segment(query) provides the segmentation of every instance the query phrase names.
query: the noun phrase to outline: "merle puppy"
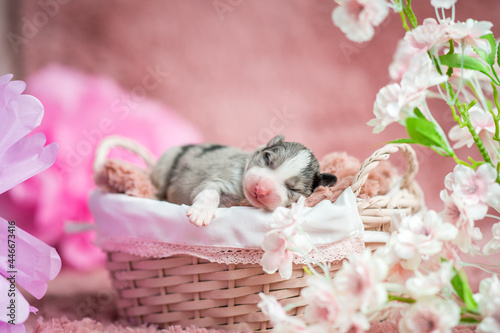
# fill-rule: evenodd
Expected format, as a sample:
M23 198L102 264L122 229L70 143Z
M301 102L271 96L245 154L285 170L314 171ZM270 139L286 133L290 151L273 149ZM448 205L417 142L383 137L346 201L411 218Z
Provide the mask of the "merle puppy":
M284 142L284 136L278 135L251 154L233 147L211 144L189 145L171 148L161 156L153 170L151 178L158 191L157 197L161 200L166 200L172 203L191 205L187 213L190 221L197 226L207 226L214 217L217 208L238 205L242 199L247 199L249 203L255 207L271 211L281 206L288 206L302 195L309 196L317 186L332 186L337 180L336 176L320 172L320 167L317 159L310 150L300 143Z

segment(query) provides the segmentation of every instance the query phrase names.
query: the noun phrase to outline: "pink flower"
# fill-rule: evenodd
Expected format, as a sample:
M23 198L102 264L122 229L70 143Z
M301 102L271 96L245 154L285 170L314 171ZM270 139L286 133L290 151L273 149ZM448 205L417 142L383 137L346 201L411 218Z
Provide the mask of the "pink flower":
M441 217L434 211L429 211L423 216L414 215L403 219L397 237L398 242L395 246L395 250L399 257L408 261L406 269L416 269L421 260L421 256L431 256L440 252L443 246L443 242L453 240L458 234L457 228L449 223L444 223Z
M453 268L453 264L449 262L444 262L438 271L430 272L429 274L425 275L418 271L415 271L415 276L411 278L406 281L406 287L410 294L412 298L416 299L420 299L424 297L434 296L443 290L443 288L450 286L450 281L454 274Z
M410 45L421 52L426 52L433 49L438 45L448 41L449 39L446 33L449 23L448 21L444 21L439 23L433 18L428 18L424 20L423 24L418 26L414 29L407 32L404 38Z
M91 76L75 70L55 65L51 65L35 73L29 79L28 84L29 92L41 100L45 108L44 118L38 130L44 132L50 142L59 142L59 152L53 167L17 186L8 193L9 199L14 205L8 208L16 212L30 212L30 218L23 227L29 232L48 244L57 248L63 259L64 264L82 270L88 270L103 264L104 256L101 250L93 245L94 232L89 232L69 236L64 232L66 221L72 221L91 223L93 218L87 206L89 193L94 189L92 165L97 144L104 136L116 134L132 138L148 148L158 156L171 146L198 142L201 136L192 126L166 107L147 98L155 85L160 85L145 68L143 80L129 93L120 88L117 83L104 77ZM139 160L130 158L128 154L117 150L111 153L111 157L123 158L135 163ZM133 92L145 92L145 95L136 94ZM38 133L31 137L39 137Z
M372 133L378 133L385 129L386 126L392 123L397 122L403 119L402 111L405 104L402 87L397 83L393 83L382 88L378 93L375 100L373 112L375 116L375 118L369 121L368 125L375 127Z
M454 169L453 173L448 174L445 179L446 188L454 192L459 197L462 199L465 205L475 207L479 209L487 210L488 205L489 205L495 208L500 208L500 184L496 183L497 174L495 169L490 164L481 164L476 170L462 165L457 165Z
M261 300L258 304L259 308L261 308L262 312L269 317L271 322L274 327L273 332L280 332L284 333L293 332L306 332L307 328L304 322L299 319L295 317L291 317L287 316L285 311L279 302L272 296L268 296L262 293L259 293Z
M487 21L478 21L468 18L466 22L462 22L450 23L448 30L448 36L458 42L462 44L478 47L490 53L490 46L488 42L480 38L483 36L491 33L492 23Z
M306 300L308 304L305 310L305 317L309 323L327 322L331 325L335 323L341 316L341 312L344 309L343 302L339 303L339 295L336 295L332 283L332 281L323 277L315 276L310 276L307 281L307 287L303 289L301 294Z
M13 222L0 218L0 243L6 246L0 254L0 307L4 310L0 312L0 329L7 332L26 332L23 323L28 317L30 312L37 312L36 308L31 307L15 285L20 285L37 299L43 297L47 289L47 281L54 279L60 271L61 261L55 249L27 233ZM41 123L43 115L43 106L34 97L27 95L21 95L25 88L25 84L20 81L10 81L13 75L5 75L0 77L0 160L2 167L0 174L0 194L23 181L46 169L54 163L57 152L57 144L51 144L45 147L45 136L41 133L29 136L30 132Z
M469 118L477 134L479 135L489 133L488 135L494 135L495 131L495 123L493 118L490 112L486 112L478 106L476 105L469 110ZM460 148L466 145L470 148L474 143L472 136L466 127L460 128L459 125L455 125L450 131L449 134L450 140L457 141L452 148Z
M442 75L437 72L427 54L425 53L420 53L412 57L411 64L407 72L403 76L401 83L402 88L406 105L412 112L415 107L419 107L425 100L428 93L428 89L439 84L446 82L448 79L447 75Z
M447 333L452 331L450 330L460 322L460 308L454 302L444 300L438 297L429 297L420 300L411 306L399 323L400 332L405 333L412 333L416 332L423 333Z
M292 273L293 253L287 249L288 245L288 240L277 231L266 234L262 244L262 248L264 252L261 262L264 271L269 274L272 274L279 270L280 276L286 279L290 278Z
M483 253L487 255L500 252L500 223L497 223L492 226L492 239L485 245L483 249Z
M355 42L359 42L359 43L371 40L375 32L374 27L377 27L387 16L389 12L389 8L388 3L384 0L346 0L336 7L332 14L334 24L338 27L345 33L347 38Z
M279 207L273 212L274 221L271 225L272 230L268 232L264 238L262 245L264 252L261 263L265 272L271 274L279 270L280 276L286 279L290 278L292 273L292 266L294 254L304 256L310 252L314 247L308 235L300 231L300 226L304 221L303 215L306 209L305 204L305 197L301 197L296 203L292 204L291 208Z
M431 0L431 5L435 7L436 8L440 8L449 9L453 6L454 6L457 1L458 0Z
M363 313L375 310L382 306L387 300L387 292L382 282L387 277L388 271L388 267L386 263L377 256L373 256L370 249L366 249L362 255L353 256L349 261L344 261L342 269L338 271L334 279L334 288L345 296L349 298L350 306L357 308Z
M473 296L478 304L478 308L480 313L484 318L477 328L479 332L500 332L500 282L496 274L489 278L482 280L479 286L479 293Z
M393 60L389 67L389 74L392 81L396 82L400 82L405 72L409 69L413 55L415 55L419 50L410 45L405 39L401 39L398 43L396 51L393 57Z
M463 202L460 197L454 194L449 195L447 191L443 190L440 195L445 205L444 209L440 214L443 218L444 221L450 223L456 227L458 231L458 235L452 242L458 246L462 252L467 253L470 251L471 247L477 248L477 242L482 239L482 235L480 229L476 227L474 221L484 218L486 211L480 207L476 206L467 207Z
M53 143L44 147L46 140L44 134L40 133L28 136L34 129L40 125L44 111L42 104L32 96L22 94L27 85L21 81L10 81L14 75L9 75L0 76L0 162L1 166L0 175L0 194L46 169L54 163L58 149L57 144Z

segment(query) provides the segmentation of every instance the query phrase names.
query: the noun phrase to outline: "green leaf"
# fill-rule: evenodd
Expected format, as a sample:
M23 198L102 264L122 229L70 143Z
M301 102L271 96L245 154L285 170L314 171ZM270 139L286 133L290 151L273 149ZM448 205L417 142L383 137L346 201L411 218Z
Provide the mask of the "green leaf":
M459 273L454 267L455 274L451 281L453 287L457 294L460 298L465 304L468 310L473 311L477 311L478 306L476 302L473 297L473 294L470 288L465 272L462 269Z
M469 317L465 317L460 319L460 324L478 324L482 321L481 320Z
M446 143L434 123L424 118L408 118L406 121L406 125L409 136L412 140L421 145L429 147L435 150L437 149L443 151L449 155L452 155Z
M481 72L487 74L489 73L490 69L485 63L477 59L470 56L459 54L446 54L439 57L441 64L450 67L457 68L461 68L462 64L462 56L463 58L463 68L467 69L476 70Z
M419 143L414 140L410 139L406 139L402 138L404 139L400 139L389 141L389 143L400 144L400 143L413 144L417 144Z
M497 50L496 42L494 37L491 33L481 37L481 39L483 39L487 41L490 45L490 50L491 48L490 54L485 51L476 47L473 47L474 51L487 63L491 65L492 65L496 62L495 61Z

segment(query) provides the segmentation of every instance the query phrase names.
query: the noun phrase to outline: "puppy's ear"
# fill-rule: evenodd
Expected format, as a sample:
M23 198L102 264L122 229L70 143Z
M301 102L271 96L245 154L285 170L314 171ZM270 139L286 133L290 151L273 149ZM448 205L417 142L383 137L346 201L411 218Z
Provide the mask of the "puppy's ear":
M319 173L315 178L313 182L313 186L312 190L314 191L318 186L323 186L327 187L332 186L337 182L337 178L335 175L327 173Z
M270 147L279 143L280 143L284 142L285 138L283 135L278 135L273 138L267 143L266 147Z

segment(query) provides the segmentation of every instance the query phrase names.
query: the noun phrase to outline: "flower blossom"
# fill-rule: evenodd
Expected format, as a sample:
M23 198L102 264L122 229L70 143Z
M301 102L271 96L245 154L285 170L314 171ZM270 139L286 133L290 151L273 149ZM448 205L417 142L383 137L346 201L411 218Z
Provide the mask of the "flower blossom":
M417 54L412 58L409 69L404 74L400 84L394 83L382 88L377 95L374 105L374 110L375 118L369 121L368 125L375 127L373 133L380 133L388 124L405 120L408 116L412 115L414 108L421 106L427 96L429 88L447 81L448 77L445 75L440 75L434 68L430 60L426 54Z
M348 261L344 261L342 269L338 271L333 281L336 290L340 292L347 297L349 297L350 306L358 308L363 314L381 307L387 300L387 291L382 283L388 275L388 266L383 260L378 257L373 255L370 249L365 249L363 254L354 256Z
M404 39L413 47L421 52L426 52L433 49L438 45L450 40L446 33L449 25L449 21L443 21L439 23L433 18L428 18L424 20L423 24L418 26L414 29L406 33Z
M462 165L457 165L452 172L445 177L445 184L446 188L454 192L457 196L461 197L464 203L468 206L472 206L486 214L489 205L495 208L500 208L500 184L496 183L497 174L495 169L489 164L481 164L476 170Z
M482 234L479 228L475 227L475 220L483 219L486 212L481 209L477 209L477 206L468 207L464 204L462 199L452 192L451 196L445 189L439 194L444 203L444 209L440 214L443 218L444 221L450 223L456 227L458 231L458 235L452 242L459 247L462 252L467 253L473 248L477 249L478 247L477 243L482 239Z
M495 131L495 123L493 118L490 112L486 112L481 108L477 105L476 105L469 109L469 118L477 134L481 136L482 135L489 133L489 135L494 135ZM450 140L457 141L452 148L460 148L466 145L469 149L474 143L473 138L468 129L464 127L461 128L459 125L455 125L450 131L449 134Z
M415 271L415 276L411 278L406 281L406 287L412 297L417 300L426 297L433 296L437 294L446 287L450 286L450 281L454 274L453 268L453 264L450 262L444 262L438 271L432 272L427 275L425 275L418 271Z
M305 211L305 197L301 197L290 209L283 207L277 208L273 214L274 222L270 225L273 229L266 234L262 243L262 248L264 252L261 263L265 272L271 274L279 270L280 276L286 279L291 277L293 266L293 261L294 253L303 256L309 253L314 247L308 235L300 232L299 227L304 221L303 215Z
M393 57L393 60L389 67L389 73L390 77L393 82L400 82L404 74L409 68L411 64L412 57L418 52L418 49L414 48L405 39L401 39L398 43L396 50Z
M468 45L480 48L484 50L489 53L490 51L490 44L485 40L480 38L483 36L491 33L492 23L487 21L477 21L469 18L464 22L454 22L449 24L448 31L448 36L458 42L462 44Z
M365 42L371 40L375 32L374 28L381 24L382 22L387 16L389 12L389 7L386 0L343 0L340 5L336 7L332 14L332 18L335 25L341 29L345 33L347 38L355 42Z
M458 0L431 0L431 5L435 7L436 8L440 8L449 9L453 6L454 6L457 1Z
M453 240L458 234L457 228L449 223L443 222L443 219L434 211L427 211L423 217L416 215L404 218L401 223L397 237L398 241L395 246L395 250L399 257L406 260L407 269L415 269L421 261L422 256L431 256L440 252L443 246L443 242Z
M299 318L287 316L285 311L281 305L276 299L275 297L266 295L263 293L259 293L261 300L258 304L258 307L261 308L262 312L268 316L269 316L271 322L274 327L273 332L281 332L285 333L290 332L306 332L306 325Z
M18 284L37 299L43 297L47 289L47 281L54 279L58 274L61 268L61 260L55 249L32 236L11 222L0 217L0 244L5 244L4 251L0 252L0 306L4 310L0 311L0 332L25 332L24 322L28 317L30 312L37 312L36 308L31 306L17 288ZM43 107L39 101L32 96L22 94L25 88L24 82L18 81L10 81L13 75L5 75L0 77L0 162L2 166L0 170L0 194L23 181L48 168L54 163L58 147L55 143L45 146L45 136L41 133L28 136L31 131L40 124L43 116ZM13 311L11 300L15 300L15 305ZM14 249L14 253L9 253L7 249Z
M452 331L450 330L460 322L460 309L457 304L451 301L444 300L438 297L428 297L417 301L417 302L411 306L399 323L399 330L403 333L425 332L440 333L447 333Z
M492 239L485 245L483 249L483 253L487 255L500 252L500 223L497 223L492 226Z
M478 309L483 318L482 322L479 324L477 328L479 332L500 332L500 282L497 275L493 275L492 277L482 280L479 286L479 293L474 295L474 298L478 305Z

